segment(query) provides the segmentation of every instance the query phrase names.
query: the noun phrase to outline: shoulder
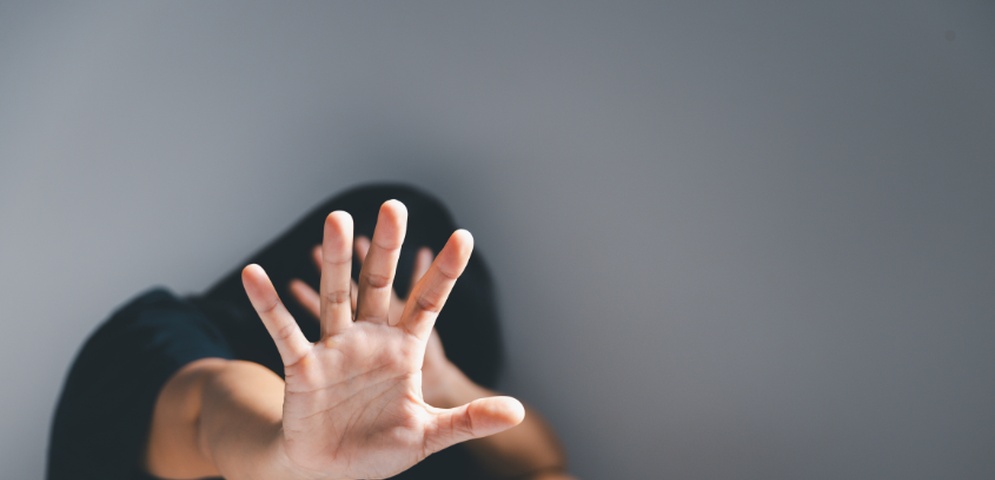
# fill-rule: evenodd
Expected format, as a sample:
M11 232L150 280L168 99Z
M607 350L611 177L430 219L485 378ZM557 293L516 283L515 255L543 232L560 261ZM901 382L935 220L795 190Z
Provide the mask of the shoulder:
M180 340L184 342L209 340L215 342L224 342L213 321L202 310L187 300L162 287L155 287L138 294L116 309L106 321L95 330L84 346L84 352L94 344L101 345L111 343L127 342L134 346L134 341L145 341L138 344L153 347L169 340Z
M193 317L200 317L204 315L192 304L178 296L171 291L163 287L154 287L136 295L117 308L112 314L104 326L115 323L123 323L129 320L142 319L153 319L163 317L174 317L178 316Z
M49 479L74 478L131 478L146 440L156 398L161 388L176 371L198 359L212 357L231 358L230 348L209 317L190 302L163 288L153 288L139 294L126 302L92 333L79 351L65 380L52 426L49 449Z
M170 371L198 358L214 356L229 357L229 349L226 341L209 317L193 304L164 288L158 287L140 293L120 306L111 316L92 333L80 349L67 379L67 388L81 378L90 379L94 376L108 378L115 373L124 375L162 369Z

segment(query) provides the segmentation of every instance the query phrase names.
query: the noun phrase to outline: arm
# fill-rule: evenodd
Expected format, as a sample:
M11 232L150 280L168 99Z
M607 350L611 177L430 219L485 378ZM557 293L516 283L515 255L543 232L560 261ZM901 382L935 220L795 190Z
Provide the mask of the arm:
M460 442L496 433L520 423L525 412L516 400L505 397L488 397L451 409L436 408L423 401L421 365L436 317L468 259L473 241L467 232L456 232L415 287L399 318L388 318L393 276L405 228L406 210L398 201L384 203L366 263L361 272L355 309L350 302L352 239L352 220L345 212L332 212L325 221L319 312L321 339L313 344L307 341L260 266L249 266L242 272L246 291L278 349L285 366L286 382L256 365L208 358L189 365L170 380L157 400L145 463L152 474L167 476L165 469L185 470L180 477L192 478L216 472L230 479L251 478L384 478L405 470L432 453Z
M222 470L229 478L272 478L279 474L278 461L280 452L273 448L280 431L284 386L283 380L267 368L255 363L213 358L207 358L188 364L170 379L161 391L155 408L145 463L146 469L156 477L182 479L222 476Z
M229 478L277 478L280 452L268 449L279 434L284 384L282 379L265 367L249 362L218 359L205 359L193 363L178 372L164 388L154 422L149 452L157 452L147 458L147 469L156 476L167 478L200 478L220 475L223 470ZM552 431L533 409L528 409L525 419L519 426L489 437L470 441L466 445L486 469L497 478L564 479L572 478L564 473L565 458ZM435 399L440 407L456 406L496 394L474 383L453 366L452 377L446 381L448 395ZM170 418L165 412L179 413L188 410L189 415ZM181 407L170 409L164 407L170 404ZM167 436L168 431L174 433L173 439Z

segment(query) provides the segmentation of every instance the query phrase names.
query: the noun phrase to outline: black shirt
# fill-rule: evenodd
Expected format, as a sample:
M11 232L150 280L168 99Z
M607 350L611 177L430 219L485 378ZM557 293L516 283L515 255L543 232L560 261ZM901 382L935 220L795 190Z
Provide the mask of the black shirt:
M128 479L147 478L140 465L149 433L153 411L158 394L170 377L186 364L207 357L234 358L231 348L219 329L200 309L162 289L154 289L143 294L126 304L92 334L80 351L68 375L57 407L51 435L47 474L49 479Z

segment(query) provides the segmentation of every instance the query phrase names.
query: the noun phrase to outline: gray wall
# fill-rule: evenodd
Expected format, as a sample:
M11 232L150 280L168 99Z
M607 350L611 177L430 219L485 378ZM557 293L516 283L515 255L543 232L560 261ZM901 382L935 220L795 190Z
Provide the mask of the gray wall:
M995 4L985 1L810 2L579 2L209 3L0 3L0 365L0 477L39 478L51 412L67 365L85 337L117 303L155 283L188 293L204 287L326 195L349 185L375 179L405 179L423 185L449 201L494 267L502 292L509 360L505 389L540 407L563 436L576 472L586 478L918 479L995 478Z

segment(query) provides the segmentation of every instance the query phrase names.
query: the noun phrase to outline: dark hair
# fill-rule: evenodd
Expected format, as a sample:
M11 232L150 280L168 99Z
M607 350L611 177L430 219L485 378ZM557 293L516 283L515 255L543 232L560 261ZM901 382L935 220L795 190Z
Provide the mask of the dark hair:
M355 235L372 237L380 205L386 200L396 199L404 203L408 210L408 229L399 262L394 287L403 298L408 292L415 253L423 245L438 253L456 227L451 215L442 203L434 197L413 187L399 184L375 184L353 188L329 199L313 209L291 228L263 249L250 257L245 263L258 263L267 271L281 297L310 340L315 341L319 334L316 322L310 320L310 315L294 301L288 290L290 279L299 278L317 289L319 274L311 259L311 248L321 243L323 220L332 210L348 211L354 217ZM448 357L474 381L485 386L493 387L499 373L502 355L495 291L488 268L479 252L475 251L435 324ZM266 346L259 341L262 326L251 307L242 287L239 268L224 277L202 295L191 300L203 306L208 312L226 317L236 332L232 348L282 374L282 366L271 341ZM353 276L358 276L358 265L354 265Z

